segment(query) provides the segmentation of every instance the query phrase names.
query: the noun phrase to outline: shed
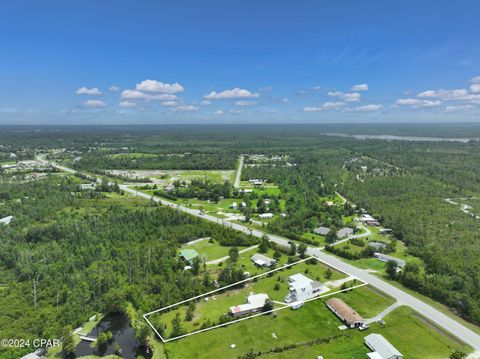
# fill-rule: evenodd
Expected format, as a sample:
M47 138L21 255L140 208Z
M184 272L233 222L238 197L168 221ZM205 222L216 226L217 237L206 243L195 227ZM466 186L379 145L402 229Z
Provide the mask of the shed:
M270 267L276 263L276 260L268 257L262 254L258 253L255 253L251 258L255 265L259 267Z
M6 225L10 224L14 217L10 215L10 216L5 217L0 219L0 224L6 224Z
M361 326L364 322L364 319L355 311L342 300L338 298L332 298L326 302L328 308L336 314L348 327L352 328Z
M180 252L180 257L191 264L192 263L194 258L198 257L199 254L194 250L192 249L182 249Z
M374 352L369 354L377 353L378 355L372 358L391 359L403 359L403 355L388 341L381 335L376 333L372 333L364 338L365 344Z

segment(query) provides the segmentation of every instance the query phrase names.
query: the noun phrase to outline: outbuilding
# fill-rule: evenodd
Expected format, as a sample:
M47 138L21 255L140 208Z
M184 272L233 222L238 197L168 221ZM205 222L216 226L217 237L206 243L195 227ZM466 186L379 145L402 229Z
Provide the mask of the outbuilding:
M403 355L388 341L381 335L376 333L372 333L364 338L365 343L373 352L367 354L370 359L403 359Z
M318 235L326 236L330 231L330 228L325 227L321 226L319 227L314 229L313 232Z
M258 267L263 267L261 268L269 267L273 266L276 262L276 260L268 257L262 254L258 253L255 253L251 258L252 262Z
M338 316L344 324L350 328L361 327L364 323L364 319L354 310L343 301L339 298L332 298L326 302L328 308Z
M191 249L182 249L180 252L180 257L192 265L194 258L198 257L199 255L195 250Z

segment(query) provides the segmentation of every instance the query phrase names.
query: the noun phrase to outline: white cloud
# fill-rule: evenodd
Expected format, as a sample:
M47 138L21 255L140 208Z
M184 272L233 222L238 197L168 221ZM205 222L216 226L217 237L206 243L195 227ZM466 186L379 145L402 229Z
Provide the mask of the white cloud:
M169 84L160 82L155 80L148 79L136 84L136 89L140 91L149 92L167 93L172 94L182 92L184 91L184 87L178 83Z
M292 102L287 98L282 98L281 101L283 104L289 104Z
M480 83L480 76L475 76L477 77L473 77L470 81L472 83Z
M437 98L444 101L449 100L463 100L468 98L468 90L464 89L460 89L450 90L438 89L440 90L429 90L419 93L417 96L421 98Z
M365 84L359 84L352 86L351 90L354 91L367 91L369 89L368 84L364 83Z
M367 105L359 106L352 109L351 110L351 111L366 112L372 112L380 110L383 106L379 104L369 104Z
M473 83L470 87L470 91L473 93L480 93L480 83Z
M319 107L314 107L308 106L303 108L303 111L306 112L314 112L327 110L333 110L341 108L345 106L346 104L343 102L326 102Z
M218 110L213 113L216 115L224 115L224 111L222 110Z
M213 91L208 94L204 96L204 99L211 100L220 99L224 99L247 98L256 98L260 96L258 93L253 93L248 90L239 88L232 88L234 89L225 90L221 92L219 92Z
M163 106L176 106L179 104L175 101L165 101L160 104Z
M84 102L84 105L91 108L102 108L107 106L107 104L103 101L99 100L95 100L89 99Z
M118 86L110 86L109 89L109 91L113 92L117 92L121 90L120 89Z
M120 107L129 108L135 107L137 104L135 102L127 101L123 101L119 102L119 104Z
M83 86L76 91L76 94L81 95L100 95L103 93L97 88L88 88L84 86Z
M474 107L471 105L463 105L457 106L449 105L451 106L446 106L446 112L467 111L470 110Z
M191 112L198 111L199 109L199 107L193 105L189 105L183 104L184 105L179 105L172 110L172 111L187 112Z
M338 97L342 99L343 101L352 102L356 102L360 101L361 95L361 94L357 92L349 93L345 93L338 91L331 91L326 94L329 96L334 97Z
M143 100L147 101L154 100L165 100L163 101L173 100L177 99L177 96L172 94L160 94L152 95L144 93L140 91L134 90L126 90L122 91L121 96L123 99L132 100Z
M201 103L203 105L210 105L211 103L211 101L207 100L202 100Z
M321 90L321 86L315 86L312 88L316 91L320 91Z
M412 108L426 108L439 106L443 103L439 100L427 100L412 98L407 98L405 99L397 99L395 103L394 107L404 106L408 106Z
M254 101L240 100L241 101L237 101L233 104L236 106L254 106L258 103Z

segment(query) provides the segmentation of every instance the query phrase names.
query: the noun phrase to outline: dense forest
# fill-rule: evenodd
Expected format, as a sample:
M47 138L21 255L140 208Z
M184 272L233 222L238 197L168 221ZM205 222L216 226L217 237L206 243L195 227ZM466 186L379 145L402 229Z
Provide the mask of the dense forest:
M341 226L340 217L351 213L351 206L325 206L325 199L337 192L380 219L383 226L393 228L395 238L407 244L407 251L423 260L424 267L408 266L395 278L405 285L448 305L469 321L480 323L480 221L445 200L449 198L465 198L474 202L480 186L480 141L447 142L364 140L330 134L338 132L350 134L386 134L468 138L480 136L479 126L438 126L434 128L414 125L316 126L291 126L204 126L129 127L6 128L0 131L0 162L11 162L11 152L19 159L32 159L35 152L41 152L81 169L144 168L166 169L173 168L234 169L239 154L288 155L289 166L268 163L262 166L244 168L243 179L260 177L278 185L281 190L280 199L286 202L287 217L278 216L268 224L269 230L295 239L318 225ZM142 204L101 194L81 194L73 180L62 179L56 174L32 183L13 183L5 173L0 184L0 216L15 215L11 225L0 227L0 308L0 326L3 336L18 335L32 336L44 333L59 333L65 324L77 325L95 311L109 311L121 304L112 297L133 303L137 308L149 309L205 290L189 272L184 272L175 256L175 249L185 241L207 235L223 238L230 245L253 240L222 228L146 202ZM140 158L137 153L149 154Z
M200 237L211 236L228 245L242 245L256 243L255 239L143 200L123 199L119 201L112 197L87 196L76 192L77 186L71 178L61 179L53 177L28 184L2 186L0 190L0 217L13 214L15 218L10 225L0 225L0 308L0 337L13 338L59 337L65 325L76 326L87 320L95 312L107 313L122 310L128 301L143 312L213 289L213 283L198 280L190 271L183 271L184 264L177 258L176 249L183 243Z

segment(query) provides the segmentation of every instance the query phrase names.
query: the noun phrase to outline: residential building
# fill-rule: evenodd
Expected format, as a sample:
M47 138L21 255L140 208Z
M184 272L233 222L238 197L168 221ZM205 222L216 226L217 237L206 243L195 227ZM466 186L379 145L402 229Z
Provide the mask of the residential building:
M268 294L261 293L259 294L250 294L247 298L247 303L234 306L230 307L230 313L236 317L245 315L261 311L265 306L269 300Z
M354 231L353 229L349 227L347 227L340 229L337 233L337 237L340 238L344 238L353 235Z
M193 263L193 259L199 256L199 255L195 250L191 249L182 249L180 252L180 257L186 261L191 264Z
M379 234L384 234L384 235L388 234L392 234L393 232L393 230L389 228L383 228L379 230Z
M10 216L5 217L0 219L0 224L4 224L6 225L10 224L14 217L10 215Z
M289 277L288 281L289 283L289 292L285 298L285 302L289 303L297 301L304 301L315 297L319 295L327 290L327 288L317 281L311 279L300 273L298 273Z
M373 352L367 354L370 359L403 359L403 355L389 342L380 334L373 333L368 335L364 338L365 343Z
M406 263L404 260L397 258L391 256L383 253L376 252L374 255L378 260L385 262L394 261L397 265L398 267L402 268L404 267Z
M355 311L342 300L338 298L332 298L326 302L328 308L337 315L346 326L350 328L361 327L364 323L364 319Z
M330 231L330 229L326 227L321 227L323 226L316 228L313 231L314 233L319 235L326 236Z
M258 253L255 253L251 258L251 259L256 266L261 267L269 267L273 266L276 262L276 260L268 257L262 254Z
M368 241L368 246L374 248L376 250L382 250L386 248L388 246L384 243L375 241L370 241L369 243Z
M262 219L270 219L274 216L273 215L272 213L261 213L263 214L259 214L259 218Z

